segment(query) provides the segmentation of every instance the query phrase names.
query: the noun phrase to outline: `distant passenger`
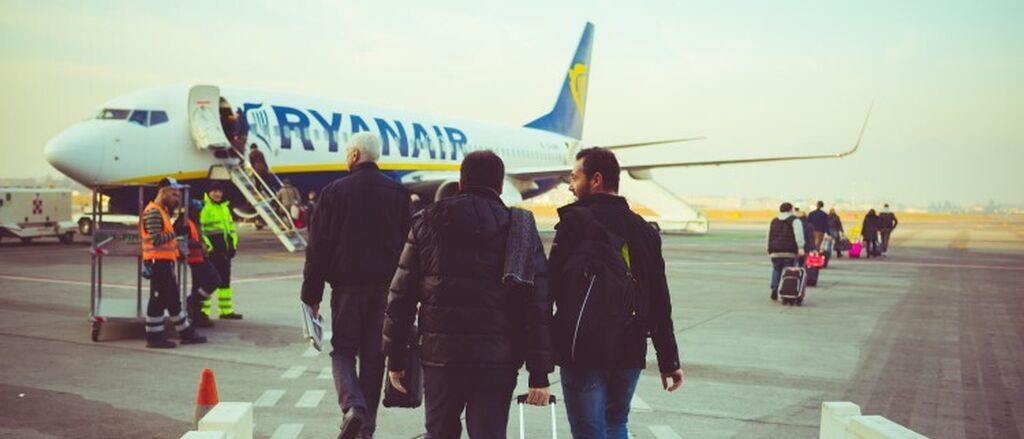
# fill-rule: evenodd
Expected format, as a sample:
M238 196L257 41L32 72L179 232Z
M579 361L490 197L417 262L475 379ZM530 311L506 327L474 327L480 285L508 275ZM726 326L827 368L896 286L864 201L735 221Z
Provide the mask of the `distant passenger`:
M814 238L814 226L809 222L807 212L797 210L797 217L802 223L804 241L803 248L805 255L798 256L798 264L804 267L806 255L817 250Z
M887 253L891 232L897 227L898 221L894 213L890 209L889 204L885 204L879 216L879 231L881 239L881 247L880 252L883 256Z
M234 116L234 123L230 137L232 145L238 145L238 148L242 148L246 144L248 131L249 131L249 125L245 114L243 113L242 108L238 108Z
M840 245L841 239L844 239L845 234L842 222L840 217L836 212L834 208L829 210L828 218L829 224L829 232L835 243L834 249L836 252L837 258L841 258L842 256L843 247Z
M297 188L291 183L290 179L286 178L283 181L282 187L277 191L277 198L287 211L289 216L294 220L298 218L300 210L301 196Z
M258 148L257 144L254 143L250 145L249 159L249 163L253 170L263 181L270 190L276 191L276 178L271 173L264 154Z
M770 286L772 300L778 300L777 292L783 270L787 267L796 266L797 258L805 255L804 247L806 243L802 221L793 214L793 207L791 203L785 202L780 205L778 216L771 221L767 240L767 251L771 259L773 268Z
M829 230L829 216L822 210L825 204L821 201L818 201L816 205L817 208L810 213L807 218L809 223L813 226L814 245L813 246L815 250L821 250L824 236Z
M333 331L331 359L340 409L344 415L339 438L373 437L384 374L384 361L381 336L389 285L395 272L411 220L408 205L408 190L381 172L377 164L381 149L380 138L375 134L363 132L353 136L346 146L349 175L328 184L323 190L310 222L301 296L301 300L318 312L326 282L331 286L330 308Z
M180 255L175 230L169 216L179 206L181 195L180 190L182 186L172 178L164 178L159 182L157 197L144 208L140 221L140 238L144 263L148 265L151 273L150 284L150 294L146 314L146 347L163 349L174 348L175 344L165 338L165 312L169 316L179 334L182 344L206 343L206 338L198 334L190 323L186 312L182 307L178 285L175 272L176 262Z
M867 255L866 257L870 258L878 256L878 241L879 217L874 209L870 209L868 213L865 216L862 225L862 235Z
M558 209L559 221L551 250L550 267L554 303L557 308L552 325L556 361L560 366L562 388L571 431L574 438L626 438L629 409L641 372L646 366L647 337L652 338L663 388L671 392L683 385L684 375L680 363L672 317L672 309L659 233L645 220L631 210L627 200L617 194L621 169L615 155L606 148L589 148L578 152L570 178L570 189L578 201Z
M391 286L384 330L384 348L389 360L389 381L400 391L407 390L403 381L408 364L407 346L419 344L423 373L426 438L460 438L462 427L460 416L465 413L466 430L470 438L504 438L518 373L524 361L529 375L527 404L547 405L550 397L548 375L553 370L549 331L550 308L546 262L543 247L531 212L507 207L501 199L505 165L497 155L487 150L468 153L461 164L458 194L428 206L417 213ZM412 329L418 314L419 335Z

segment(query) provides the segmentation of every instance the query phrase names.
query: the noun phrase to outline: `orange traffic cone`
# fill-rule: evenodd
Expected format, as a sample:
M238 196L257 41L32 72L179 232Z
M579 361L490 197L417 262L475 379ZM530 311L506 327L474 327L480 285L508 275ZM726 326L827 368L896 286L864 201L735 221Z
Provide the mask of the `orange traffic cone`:
M196 403L194 423L194 427L198 429L198 424L201 419L219 403L218 392L213 371L208 368L204 368L201 373Z

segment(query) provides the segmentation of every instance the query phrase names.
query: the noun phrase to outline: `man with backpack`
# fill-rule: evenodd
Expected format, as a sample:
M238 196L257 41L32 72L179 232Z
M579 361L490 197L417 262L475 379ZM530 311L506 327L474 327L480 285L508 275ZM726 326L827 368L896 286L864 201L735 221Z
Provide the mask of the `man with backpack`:
M805 256L805 228L800 219L793 214L793 205L787 201L780 205L778 216L771 221L767 241L767 250L772 262L773 270L771 280L771 300L778 300L778 288L783 270L787 267L796 266L797 258Z
M631 211L626 200L618 195L620 168L614 153L604 148L590 148L579 151L570 179L570 189L579 200L559 209L559 222L550 255L551 293L557 309L552 324L552 338L556 361L560 366L562 385L570 427L574 438L626 438L629 408L641 371L646 365L647 337L653 340L664 390L674 391L682 385L684 377L680 364L671 315L671 306L659 233L640 216Z

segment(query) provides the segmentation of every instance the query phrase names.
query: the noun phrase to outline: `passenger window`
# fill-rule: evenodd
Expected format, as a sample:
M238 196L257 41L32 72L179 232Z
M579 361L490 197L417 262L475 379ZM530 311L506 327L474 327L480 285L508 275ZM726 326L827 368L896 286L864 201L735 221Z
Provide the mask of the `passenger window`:
M129 118L130 122L136 123L142 126L147 126L148 111L144 110L134 110Z
M150 111L150 118L149 125L151 126L160 124L168 121L168 117L166 111Z

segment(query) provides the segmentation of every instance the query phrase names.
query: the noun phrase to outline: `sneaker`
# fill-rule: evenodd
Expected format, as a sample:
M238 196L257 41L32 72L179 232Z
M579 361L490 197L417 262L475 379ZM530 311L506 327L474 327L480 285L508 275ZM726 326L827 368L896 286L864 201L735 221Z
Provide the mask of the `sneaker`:
M235 320L241 320L243 319L243 315L237 313L231 312L233 313L225 314L220 316L220 319Z
M177 346L174 342L161 338L159 339L155 339L147 340L146 345L147 348L160 349L169 349L174 348Z

